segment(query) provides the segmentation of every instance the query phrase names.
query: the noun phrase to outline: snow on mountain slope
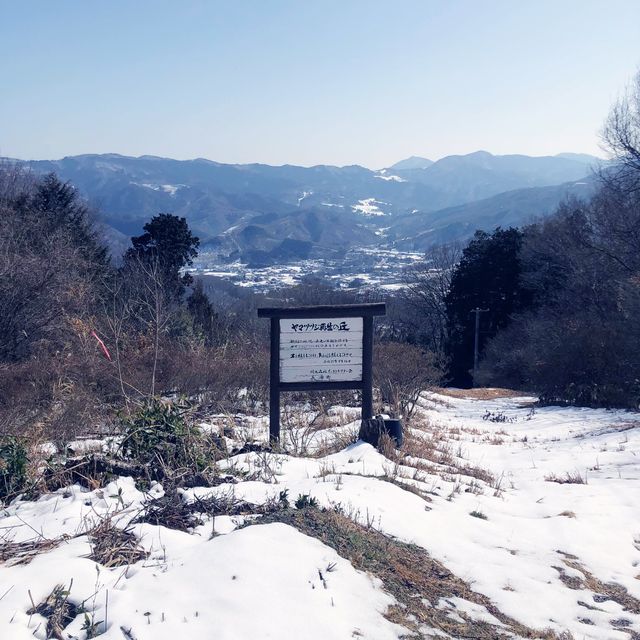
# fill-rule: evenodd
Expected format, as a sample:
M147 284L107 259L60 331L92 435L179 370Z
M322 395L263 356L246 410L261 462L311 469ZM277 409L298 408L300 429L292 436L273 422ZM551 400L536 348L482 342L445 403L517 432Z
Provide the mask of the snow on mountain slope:
M383 216L387 214L377 205L386 205L387 203L379 201L373 198L360 199L357 204L351 206L351 209L355 212L367 217L376 216Z
M318 432L303 425L282 435L289 449L310 452L314 457L256 452L234 456L222 463L223 471L247 478L236 483L180 490L185 504L215 496L260 505L275 503L286 489L292 504L298 495L316 499L319 508L346 515L363 526L361 531L387 534L389 544L412 543L468 585L445 595L422 592L419 582L411 583L424 616L411 630L418 637L472 637L428 624L429 611L438 610L455 624L487 625L482 638L523 637L627 640L640 633L640 414L630 412L534 406L532 397L471 398L465 393L424 394L419 414L401 452L389 452L389 459L362 441L333 454L319 455L333 436L344 438L358 425L352 409L340 409L343 425ZM408 633L389 612L399 605L387 591L390 584L374 562L366 571L357 568L366 547L349 561L329 546L279 521L261 525L259 516L226 515L209 518L188 533L149 523L133 525L132 530L150 556L128 567L107 568L88 558L91 548L84 531L108 514L123 527L144 508L144 500L164 495L162 487L154 484L149 497L137 490L131 478L120 478L105 488L89 491L75 486L29 501L13 503L0 514L0 533L5 541L57 540L55 545L24 564L10 559L0 566L0 639L44 638L45 618L27 611L45 598L57 584L70 585L71 598L108 625L104 639L128 638L123 629L136 639L201 638L398 638ZM247 419L236 437L266 439L265 419ZM66 628L67 637L85 638L82 614ZM444 573L432 584L441 586L448 581ZM214 418L202 428L217 429Z

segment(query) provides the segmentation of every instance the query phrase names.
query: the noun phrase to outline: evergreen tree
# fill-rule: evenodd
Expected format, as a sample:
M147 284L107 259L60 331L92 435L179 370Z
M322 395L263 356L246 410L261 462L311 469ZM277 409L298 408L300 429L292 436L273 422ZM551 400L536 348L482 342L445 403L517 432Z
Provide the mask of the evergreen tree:
M168 297L176 301L180 301L184 295L185 287L190 285L193 280L189 273L181 274L181 270L191 265L198 252L199 239L192 234L185 219L168 213L161 213L144 225L144 234L132 238L132 247L125 253L125 262L131 263L139 260L147 264L156 263L162 276L163 286Z
M65 237L70 244L88 264L92 265L99 270L105 269L109 262L108 251L101 240L91 217L90 209L80 197L74 186L69 182L62 182L53 172L38 181L32 190L19 195L13 206L24 218L32 218L41 231L39 237L32 238L32 245L45 242L45 236L51 237L57 234Z
M485 342L508 324L513 313L524 309L530 304L531 294L522 284L519 252L524 234L516 228L503 229L498 228L491 234L479 230L465 249L452 277L450 290L445 300L448 329L447 353L449 360L449 374L452 383L459 386L470 386L472 379L475 319L471 312L474 308L489 309L481 315L480 352L484 346Z

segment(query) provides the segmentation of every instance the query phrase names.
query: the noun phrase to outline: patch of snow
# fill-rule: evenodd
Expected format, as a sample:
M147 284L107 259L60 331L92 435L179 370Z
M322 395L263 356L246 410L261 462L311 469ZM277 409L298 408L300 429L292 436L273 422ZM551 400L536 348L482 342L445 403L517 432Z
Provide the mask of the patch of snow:
M175 185L165 184L139 183L131 182L133 184L157 191L162 191L172 196L175 196L178 190L185 187L187 185L181 184Z
M386 283L388 284L383 284L379 286L380 289L388 291L399 291L406 288L407 285L402 283Z
M304 199L308 198L309 196L313 195L313 191L303 191L302 195L298 197L297 202L297 206L299 207Z
M164 185L160 185L161 190L165 192L170 194L171 196L175 196L176 192L183 186L181 185L172 185L166 184Z
M389 204L381 201L377 201L374 197L365 199L359 200L357 204L351 206L353 211L365 216L383 216L388 215L377 206L380 205Z
M441 599L438 603L438 608L455 610L464 612L471 619L489 623L495 626L505 627L496 617L489 613L486 607L482 606L459 597L448 597L445 599Z
M400 177L401 176L393 175L380 175L382 174L384 170L377 174L373 177L378 178L386 181L403 182L407 182L407 180Z

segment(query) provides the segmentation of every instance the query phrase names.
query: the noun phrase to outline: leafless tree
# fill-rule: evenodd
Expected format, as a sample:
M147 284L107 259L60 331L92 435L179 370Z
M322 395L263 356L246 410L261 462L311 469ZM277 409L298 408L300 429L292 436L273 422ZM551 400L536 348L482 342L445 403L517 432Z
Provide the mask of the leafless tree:
M443 370L439 358L434 353L409 344L397 342L383 342L375 345L375 359L374 384L379 389L383 405L383 410L388 410L396 417L402 417L409 420L414 413L421 393L441 381Z
M177 311L175 303L164 285L163 270L158 258L152 259L143 259L134 256L128 260L123 276L127 280L126 301L127 309L121 311L134 320L145 336L152 341L152 358L149 388L149 396L155 396L161 343Z
M640 70L623 95L614 104L601 132L602 143L618 167L619 171L625 179L634 176L633 182L637 188L640 182L640 134Z
M404 274L404 280L405 288L403 294L407 307L413 312L408 319L429 349L437 353L443 352L447 336L447 320L445 302L446 297L450 289L452 274L462 255L462 246L456 243L434 247L426 254L424 260L406 270Z

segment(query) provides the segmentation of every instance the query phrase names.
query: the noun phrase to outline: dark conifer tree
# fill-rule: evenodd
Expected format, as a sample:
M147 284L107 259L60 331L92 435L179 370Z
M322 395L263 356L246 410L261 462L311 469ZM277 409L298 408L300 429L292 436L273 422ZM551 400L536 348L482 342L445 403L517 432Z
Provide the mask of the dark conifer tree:
M191 285L193 280L190 274L180 272L186 267L191 265L198 252L199 239L192 234L185 218L181 218L172 214L161 213L144 225L144 234L132 238L132 247L125 253L125 261L130 263L139 260L149 264L156 262L162 275L165 290L169 297L178 302L183 298L185 287Z
M449 358L449 374L452 384L459 386L471 386L472 376L475 322L472 310L476 308L489 310L481 315L479 347L481 352L487 340L508 324L513 313L524 310L531 302L531 293L522 286L519 253L523 237L522 232L514 228L504 229L498 228L491 234L479 230L463 252L462 257L452 276L451 287L445 301L448 326L447 354Z
M79 253L88 265L100 270L105 269L109 261L108 251L98 234L90 210L85 201L82 200L74 186L69 182L62 182L55 173L50 173L37 182L31 192L21 193L14 204L14 208L26 217L32 217L41 230L41 236L32 238L33 245L45 240L45 236L51 236L61 233Z

